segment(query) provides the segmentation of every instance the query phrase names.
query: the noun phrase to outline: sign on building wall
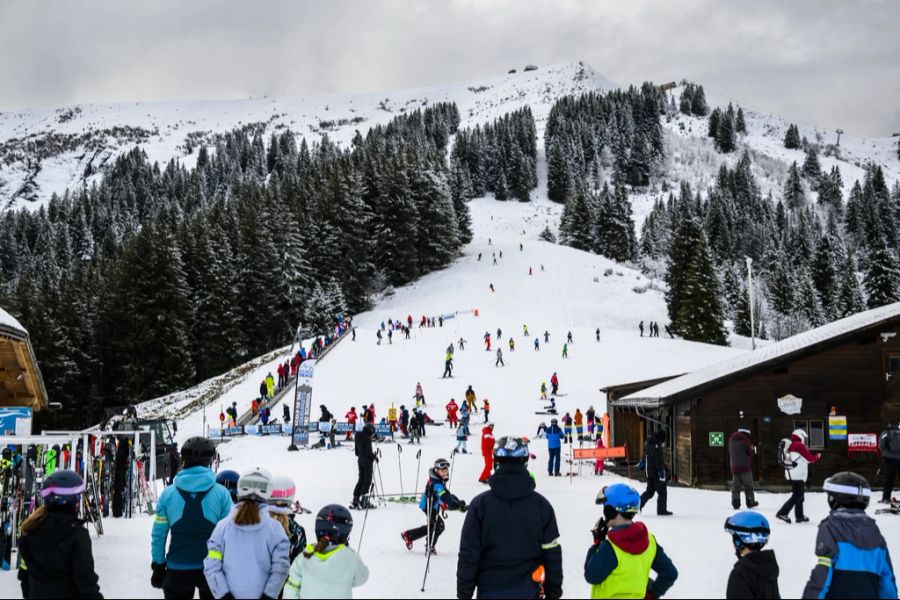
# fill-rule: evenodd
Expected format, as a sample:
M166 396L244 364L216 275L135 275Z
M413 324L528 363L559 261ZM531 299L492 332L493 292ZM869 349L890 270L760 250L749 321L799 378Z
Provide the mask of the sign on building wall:
M784 413L789 415L798 414L802 411L802 399L790 394L788 394L777 399L779 409Z
M0 409L0 435L30 436L32 432L32 408L28 407L6 407Z
M724 432L709 432L709 447L723 447L724 445L725 436Z
M829 416L829 438L832 440L848 440L847 420L846 416L831 415L833 416Z
M848 453L860 452L863 453L878 453L878 437L876 433L853 433L848 435Z

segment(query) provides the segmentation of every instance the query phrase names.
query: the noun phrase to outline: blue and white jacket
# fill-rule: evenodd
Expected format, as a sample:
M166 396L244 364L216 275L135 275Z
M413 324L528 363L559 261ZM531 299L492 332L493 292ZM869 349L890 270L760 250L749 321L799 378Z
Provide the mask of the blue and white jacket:
M163 491L158 502L151 537L152 563L165 564L169 570L201 570L207 553L206 543L217 523L227 516L232 508L233 504L228 490L215 482L215 473L207 467L195 466L178 471L173 483ZM166 546L167 536L171 538L167 553Z

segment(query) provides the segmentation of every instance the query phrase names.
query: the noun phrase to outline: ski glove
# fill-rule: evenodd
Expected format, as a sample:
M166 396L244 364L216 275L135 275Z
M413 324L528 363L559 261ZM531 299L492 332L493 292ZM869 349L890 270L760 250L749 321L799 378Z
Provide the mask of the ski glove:
M595 545L599 545L606 539L608 531L608 524L604 518L600 518L596 523L594 527L591 531Z
M668 480L668 474L666 469L660 469L659 472L659 481L664 482Z
M467 505L465 501L460 499L459 504L459 511L463 513L467 512Z
M156 589L162 589L166 575L166 564L151 563L152 572L151 579L151 586Z

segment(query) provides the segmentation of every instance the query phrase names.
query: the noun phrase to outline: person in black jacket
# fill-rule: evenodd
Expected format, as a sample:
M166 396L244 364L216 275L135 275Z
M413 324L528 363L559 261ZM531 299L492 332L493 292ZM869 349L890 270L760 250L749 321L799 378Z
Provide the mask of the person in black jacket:
M657 493L657 514L661 516L668 516L674 514L667 510L667 491L668 471L666 467L663 448L667 437L665 431L661 430L652 434L648 439L645 446L645 458L647 481L647 489L641 496L640 506L642 510L645 504Z
M553 600L561 597L563 576L561 548L558 541L559 533L553 508L547 499L535 491L535 484L526 466L530 453L525 442L520 438L504 437L496 445L493 456L498 468L488 481L491 489L477 496L471 501L463 527L457 566L457 598L472 599L477 588L478 598L538 598L543 587L544 597Z
M768 520L760 513L753 511L741 511L728 518L725 523L725 531L731 534L737 560L727 582L726 599L780 599L778 584L779 569L774 552L770 550L762 550L768 541L770 530Z
M425 490L420 499L419 508L425 513L427 521L426 525L400 532L407 549L412 550L414 541L426 537L426 553L436 554L435 546L440 536L445 529L444 521L447 509L466 512L467 508L466 502L455 496L448 488L449 478L450 462L442 458L436 460L433 466L429 471L429 478L426 484Z
M334 417L327 408L324 404L320 405L321 415L319 421L329 423L334 419Z
M83 523L77 516L80 499L84 489L84 480L73 471L61 470L45 478L41 494L45 504L37 509L22 525L22 535L19 545L20 562L18 575L24 598L102 598L94 565L90 536Z
M355 451L358 461L358 480L354 489L351 509L376 509L368 495L372 484L374 464L378 459L371 446L375 435L375 426L368 422L360 432L355 433Z

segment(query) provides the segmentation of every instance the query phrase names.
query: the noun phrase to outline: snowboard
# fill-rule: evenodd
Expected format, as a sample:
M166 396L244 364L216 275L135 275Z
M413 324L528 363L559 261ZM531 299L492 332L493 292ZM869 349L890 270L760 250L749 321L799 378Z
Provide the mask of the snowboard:
M535 414L540 415L546 415L557 416L560 414L557 412L550 413L552 412L535 411L534 415Z

